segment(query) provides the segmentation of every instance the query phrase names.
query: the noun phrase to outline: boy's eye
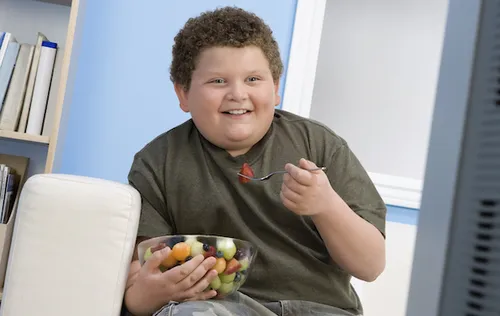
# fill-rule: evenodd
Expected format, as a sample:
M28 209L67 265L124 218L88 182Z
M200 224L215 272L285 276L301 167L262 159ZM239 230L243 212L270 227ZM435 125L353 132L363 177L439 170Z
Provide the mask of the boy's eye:
M257 77L249 77L248 80L251 81L257 81L260 79Z
M223 84L225 82L224 79L219 79L221 78L212 80L213 83L219 84Z

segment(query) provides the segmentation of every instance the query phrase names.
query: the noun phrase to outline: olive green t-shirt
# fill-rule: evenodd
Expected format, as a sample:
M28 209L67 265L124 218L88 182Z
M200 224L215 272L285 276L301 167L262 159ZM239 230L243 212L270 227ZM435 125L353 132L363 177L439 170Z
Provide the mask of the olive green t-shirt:
M276 176L265 182L240 183L237 174L244 162L250 164L256 175L265 175L273 171L282 170L287 162L297 164L300 158L305 158L328 168L326 172L333 188L356 213L385 234L386 207L366 172L343 139L322 124L277 109L269 133L246 154L234 157L207 141L197 129L191 119L157 137L136 154L129 175L129 183L141 193L143 201L138 236L152 237L170 234L213 234L248 240L256 246L259 252L246 282L239 290L257 300L269 301L284 300L306 300L330 305L357 313L363 310L356 294L350 285L350 276L331 260L321 236L310 218L297 215L284 207L280 199L282 176Z

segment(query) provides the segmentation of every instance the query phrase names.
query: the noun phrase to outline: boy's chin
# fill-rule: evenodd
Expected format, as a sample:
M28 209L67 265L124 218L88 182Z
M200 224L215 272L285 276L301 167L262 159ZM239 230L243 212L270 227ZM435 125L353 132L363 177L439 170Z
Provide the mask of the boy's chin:
M207 133L206 138L215 145L228 151L238 151L245 148L250 148L257 144L267 132L267 130L263 131L258 130L250 128L242 128L238 129L227 130L219 134L215 134Z
M232 137L228 137L222 142L223 144L223 148L230 152L238 152L248 150L256 144L260 139L261 138L257 139L251 135L247 135L249 136Z
M226 142L229 143L236 143L234 144L243 143L247 143L251 142L252 137L253 138L251 134L239 134L235 135L226 135Z
M261 132L253 130L249 131L240 131L237 133L226 133L225 138L226 138L226 142L230 144L234 144L237 147L242 146L247 147L251 147L260 141L265 134L265 132Z

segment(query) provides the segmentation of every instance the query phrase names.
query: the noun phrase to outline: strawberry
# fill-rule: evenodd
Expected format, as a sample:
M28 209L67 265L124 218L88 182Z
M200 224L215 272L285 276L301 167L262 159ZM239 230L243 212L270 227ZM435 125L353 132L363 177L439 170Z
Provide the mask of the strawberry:
M254 173L252 169L248 163L244 163L241 169L240 170L240 174L242 174L249 177L254 177ZM250 182L250 180L244 177L240 176L239 175L239 179L240 183L246 183Z
M240 262L234 258L227 262L226 268L224 272L224 274L229 275L238 271L241 267L242 266Z

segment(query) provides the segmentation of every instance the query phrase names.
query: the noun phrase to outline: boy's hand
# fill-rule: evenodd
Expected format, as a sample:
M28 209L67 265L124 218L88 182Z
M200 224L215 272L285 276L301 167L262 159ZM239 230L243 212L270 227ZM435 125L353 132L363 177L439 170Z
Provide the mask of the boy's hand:
M216 258L210 257L205 259L203 255L196 256L187 262L162 273L159 267L162 261L166 259L171 250L167 247L153 253L153 255L139 268L136 261L132 262L127 284L127 289L125 293L125 303L129 311L135 315L150 315L169 302L174 301L180 302L190 300L203 300L211 298L217 294L214 290L204 291L210 283L217 275L217 271L211 269L215 264Z
M305 159L300 159L298 167L292 164L286 164L285 169L288 173L284 174L283 179L280 196L283 203L290 210L299 215L313 216L326 211L331 207L335 193L326 175L322 170L310 171L303 169L312 169L317 167L314 163Z

